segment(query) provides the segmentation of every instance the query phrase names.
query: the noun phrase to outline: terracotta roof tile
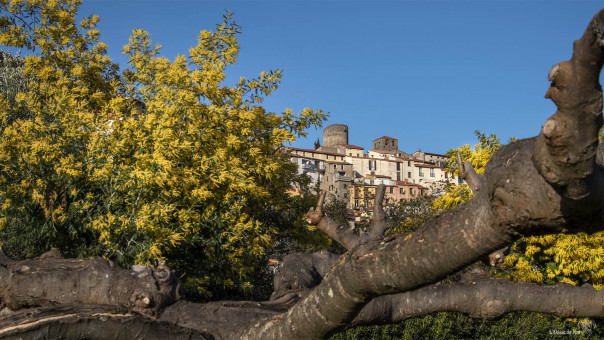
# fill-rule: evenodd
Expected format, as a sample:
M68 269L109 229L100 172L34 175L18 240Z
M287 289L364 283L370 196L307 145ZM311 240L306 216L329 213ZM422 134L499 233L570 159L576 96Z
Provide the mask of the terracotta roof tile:
M338 144L340 145L350 149L357 149L364 150L364 148L359 146L353 145Z

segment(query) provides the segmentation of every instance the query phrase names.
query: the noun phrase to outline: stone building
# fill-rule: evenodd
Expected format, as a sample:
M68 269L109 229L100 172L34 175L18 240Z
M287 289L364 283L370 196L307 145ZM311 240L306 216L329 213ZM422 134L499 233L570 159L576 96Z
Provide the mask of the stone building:
M311 188L314 188L319 183L319 190L324 190L328 192L327 200L336 199L348 200L349 189L353 176L353 165L345 161L345 155L337 153L316 150L286 147L285 150L289 155L292 162L298 164L298 173L308 175L311 180Z
M374 150L397 151L398 151L398 139L386 136L383 136L373 141L372 145L373 149Z

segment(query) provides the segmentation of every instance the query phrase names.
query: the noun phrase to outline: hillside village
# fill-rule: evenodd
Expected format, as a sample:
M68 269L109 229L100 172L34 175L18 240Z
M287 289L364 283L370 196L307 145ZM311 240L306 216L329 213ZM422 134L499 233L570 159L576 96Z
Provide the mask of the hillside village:
M315 150L290 147L286 148L292 162L297 163L299 174L307 174L311 180L311 187L317 187L328 192L327 199L345 200L349 209L354 210L355 218L372 207L376 187L381 184L386 185L385 201L391 204L423 195L439 195L447 183L457 184L464 181L457 176L446 172L444 164L447 159L446 155L424 152L419 150L411 154L398 150L398 139L384 136L373 141L372 148L366 152L363 147L348 144L348 126L341 124L332 124L323 130L323 145Z

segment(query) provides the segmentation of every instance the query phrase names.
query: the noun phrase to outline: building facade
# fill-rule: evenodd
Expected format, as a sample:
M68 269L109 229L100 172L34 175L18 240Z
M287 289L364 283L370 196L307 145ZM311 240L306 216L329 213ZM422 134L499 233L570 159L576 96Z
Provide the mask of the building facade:
M403 200L408 200L421 195L439 195L447 184L458 184L463 181L457 176L446 172L444 166L447 159L446 155L418 151L411 155L398 150L398 139L384 136L372 141L373 149L365 151L363 147L348 144L348 126L341 124L333 124L324 129L322 146L316 150L285 147L292 161L298 164L298 172L306 174L311 177L311 186L328 192L328 199L342 199L348 202L348 207L356 212L364 212L373 207L373 196L378 185L382 184L386 186L385 201L395 204Z

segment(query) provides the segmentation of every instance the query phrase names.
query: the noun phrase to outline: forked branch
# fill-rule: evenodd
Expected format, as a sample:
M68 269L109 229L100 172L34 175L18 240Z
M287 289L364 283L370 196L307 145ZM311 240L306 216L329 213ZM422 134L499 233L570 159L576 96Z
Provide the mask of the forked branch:
M322 207L324 203L326 192L322 190L319 199L315 208L311 208L307 215L308 222L314 225L325 234L340 244L345 248L348 249L352 248L359 240L360 236L356 234L346 224L338 224L332 219L326 216L325 215Z

